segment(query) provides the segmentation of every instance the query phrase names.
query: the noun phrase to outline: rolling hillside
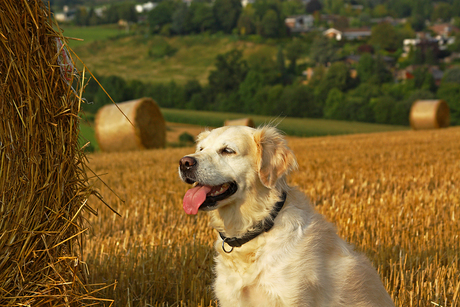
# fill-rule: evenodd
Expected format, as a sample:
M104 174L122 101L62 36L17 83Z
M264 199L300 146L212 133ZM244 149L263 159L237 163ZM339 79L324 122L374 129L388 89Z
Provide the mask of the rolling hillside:
M69 37L83 39L83 41L70 40L70 45L91 71L103 75L115 75L120 76L128 80L135 79L154 82L168 82L172 80L180 84L196 78L202 84L207 83L208 72L213 69L216 56L236 48L243 50L245 58L257 52L275 57L278 49L276 45L260 44L241 41L231 36L205 35L170 37L142 35L128 35L122 30L113 26L99 26L82 28L68 26L64 28L64 34Z

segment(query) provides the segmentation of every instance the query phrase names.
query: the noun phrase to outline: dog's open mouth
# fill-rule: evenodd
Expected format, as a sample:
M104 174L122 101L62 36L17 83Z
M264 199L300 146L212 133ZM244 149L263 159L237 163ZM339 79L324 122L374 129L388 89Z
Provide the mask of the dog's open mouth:
M229 197L235 193L237 189L237 186L235 182L229 182L217 186L213 186L197 184L192 188L187 191L184 197L183 201L183 205L184 211L188 214L197 214L198 210L202 210L206 211L213 210L216 205L218 201L221 201Z

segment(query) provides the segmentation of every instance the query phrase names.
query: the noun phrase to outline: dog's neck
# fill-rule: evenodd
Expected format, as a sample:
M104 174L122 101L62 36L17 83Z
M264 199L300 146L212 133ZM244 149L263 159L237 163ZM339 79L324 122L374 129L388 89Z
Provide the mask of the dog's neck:
M275 219L280 211L283 207L286 200L287 194L286 192L283 192L281 200L275 204L269 216L255 225L252 230L246 232L243 236L239 237L227 237L223 232L219 232L220 236L225 243L232 247L240 247L244 244L254 239L261 234L269 231L273 227ZM224 251L227 251L224 247L223 245Z
M285 190L283 186L283 189L266 189L264 193L259 192L264 189L258 189L258 193L247 193L246 195L256 196L255 197L241 201L240 205L230 204L229 205L210 212L211 216L211 226L214 228L225 237L232 237L241 238L254 231L260 229L260 223L268 226L270 222L265 223L265 220L269 220L273 221L284 203L281 199L284 199L284 193L279 191Z

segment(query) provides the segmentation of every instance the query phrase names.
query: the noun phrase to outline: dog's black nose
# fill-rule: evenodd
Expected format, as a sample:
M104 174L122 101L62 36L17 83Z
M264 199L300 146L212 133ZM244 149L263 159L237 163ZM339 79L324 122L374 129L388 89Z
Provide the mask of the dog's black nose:
M179 162L181 169L189 170L193 168L197 163L196 159L192 157L186 156L182 158L181 158Z

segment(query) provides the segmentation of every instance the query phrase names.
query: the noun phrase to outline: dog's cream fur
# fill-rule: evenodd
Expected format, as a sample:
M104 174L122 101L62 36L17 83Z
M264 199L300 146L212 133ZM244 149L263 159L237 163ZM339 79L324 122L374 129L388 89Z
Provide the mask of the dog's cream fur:
M217 251L215 271L217 275L214 284L215 293L222 307L273 306L348 306L395 306L383 286L376 271L365 257L359 254L336 234L334 227L315 211L303 193L287 185L285 175L298 167L293 153L280 133L273 126L254 129L246 127L225 127L204 132L198 136L196 153L189 155L198 161L198 168L196 174L197 181L206 185L219 185L225 182L234 181L238 186L237 192L228 198L219 202L215 210L211 211L211 226L228 237L241 237L260 221L268 217L275 203L279 201L283 191L287 192L287 198L283 208L275 219L273 228L229 253L222 251L222 239L218 236L215 246ZM231 148L230 154L222 152L224 148Z

